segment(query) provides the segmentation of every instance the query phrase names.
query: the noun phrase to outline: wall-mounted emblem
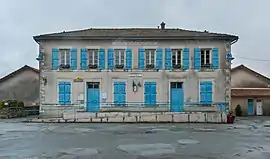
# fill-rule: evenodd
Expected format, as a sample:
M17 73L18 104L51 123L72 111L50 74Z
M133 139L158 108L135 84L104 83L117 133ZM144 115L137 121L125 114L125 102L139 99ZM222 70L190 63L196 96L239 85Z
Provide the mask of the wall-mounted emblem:
M83 82L83 81L82 77L76 77L74 80L74 82Z

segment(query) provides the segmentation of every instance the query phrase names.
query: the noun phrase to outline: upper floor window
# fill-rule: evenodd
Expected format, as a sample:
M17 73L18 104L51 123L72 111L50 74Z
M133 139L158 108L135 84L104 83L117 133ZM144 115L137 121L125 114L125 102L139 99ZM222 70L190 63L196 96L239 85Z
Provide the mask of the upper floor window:
M156 50L154 49L146 49L145 52L145 60L146 68L154 68L155 66L155 54Z
M61 61L61 65L67 65L65 66L69 65L70 67L70 49L62 49L58 50L60 51L61 58L60 56Z
M204 68L211 68L212 63L210 62L212 62L211 59L211 49L201 49L201 67Z
M123 69L124 68L125 60L125 49L116 49L114 50L115 62L115 67L119 69Z
M173 49L172 52L172 64L173 68L181 68L182 62L182 50L180 49Z
M89 68L97 68L98 66L98 49L88 49L88 53L89 61L88 59Z

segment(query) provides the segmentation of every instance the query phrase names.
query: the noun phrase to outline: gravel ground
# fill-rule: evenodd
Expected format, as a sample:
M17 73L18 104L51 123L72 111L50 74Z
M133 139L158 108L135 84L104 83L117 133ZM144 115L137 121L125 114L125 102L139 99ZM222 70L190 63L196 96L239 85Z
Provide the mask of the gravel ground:
M92 124L90 123L86 124L72 123L66 124L62 123L58 124L41 124L25 123L19 122L23 119L9 120L0 120L0 159L96 159L128 159L192 159L270 159L270 117L254 117L252 118L244 118L238 119L236 124L232 125L220 124Z

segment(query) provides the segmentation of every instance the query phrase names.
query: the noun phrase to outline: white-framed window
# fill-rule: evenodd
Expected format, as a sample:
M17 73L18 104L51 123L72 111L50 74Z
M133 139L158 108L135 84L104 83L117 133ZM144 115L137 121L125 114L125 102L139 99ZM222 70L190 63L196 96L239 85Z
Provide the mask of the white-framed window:
M72 50L68 49L60 49L59 51L60 51L61 58L60 58L61 60L61 64L64 65L70 65L70 60L71 56L70 58L71 54L70 51Z
M172 49L172 65L173 67L177 66L181 66L182 64L182 56L183 58L182 54L182 50L180 49Z
M98 65L98 58L99 60L98 53L98 49L88 49L88 58L89 56L88 60L89 58L88 64L91 65Z
M211 53L211 49L201 49L201 67L206 68L210 68L212 63Z
M125 64L125 49L115 49L114 52L114 57L115 55L114 59L115 63L114 65L120 65L124 66Z
M146 49L145 52L145 64L146 66L151 65L155 65L155 54L156 50L154 49Z

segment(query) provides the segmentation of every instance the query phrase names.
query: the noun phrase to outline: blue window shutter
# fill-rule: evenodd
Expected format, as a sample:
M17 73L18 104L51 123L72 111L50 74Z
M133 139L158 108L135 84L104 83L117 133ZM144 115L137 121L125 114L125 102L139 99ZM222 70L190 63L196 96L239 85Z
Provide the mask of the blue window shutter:
M212 89L212 85L213 87L212 82L207 82L206 85L206 104L212 104L212 93L213 95Z
M113 69L114 67L114 49L113 48L109 48L108 51L108 69Z
M151 85L149 82L145 82L144 85L144 103L146 106L151 104L151 93L150 95L151 91L150 93L151 89L150 91L151 87L150 89Z
M194 69L196 69L196 70L201 68L201 58L200 60L201 56L200 58L201 54L200 48L195 48L194 51Z
M144 67L145 63L144 65L145 61L145 49L143 48L139 48L138 53L139 51L138 56L138 66L139 70L143 70L145 66Z
M212 51L212 65L214 69L218 69L219 67L219 49L217 48L213 48Z
M77 68L77 49L76 48L72 48L71 51L71 68L72 70L76 70Z
M86 48L82 48L81 51L81 64L80 62L81 68L82 70L86 70L87 68L87 49Z
M154 105L156 104L156 82L152 82L151 85L151 104Z
M64 103L65 105L65 82L59 82L58 85L58 94L59 104L63 105Z
M170 70L172 67L172 56L171 49L169 48L165 48L165 66L166 70Z
M71 98L70 100L71 94L71 82L65 82L65 104L71 104Z
M52 68L53 70L57 70L59 66L59 49L55 48L53 48L52 51Z
M127 48L126 51L126 68L127 70L131 70L132 68L132 49L131 48Z
M105 68L105 49L104 48L100 48L99 53L99 69L104 70Z
M200 82L200 103L202 104L206 104L206 83L204 82Z
M162 48L157 48L156 51L156 68L161 70L163 65L162 66L162 61L163 55L162 57L163 53Z
M119 82L119 89L118 87L119 91L119 94L120 104L126 104L126 90L125 92L126 83L124 82Z
M188 68L189 70L189 48L184 48L183 53L183 69L187 70Z
M119 93L118 86L118 82L114 82L114 104L119 104Z

